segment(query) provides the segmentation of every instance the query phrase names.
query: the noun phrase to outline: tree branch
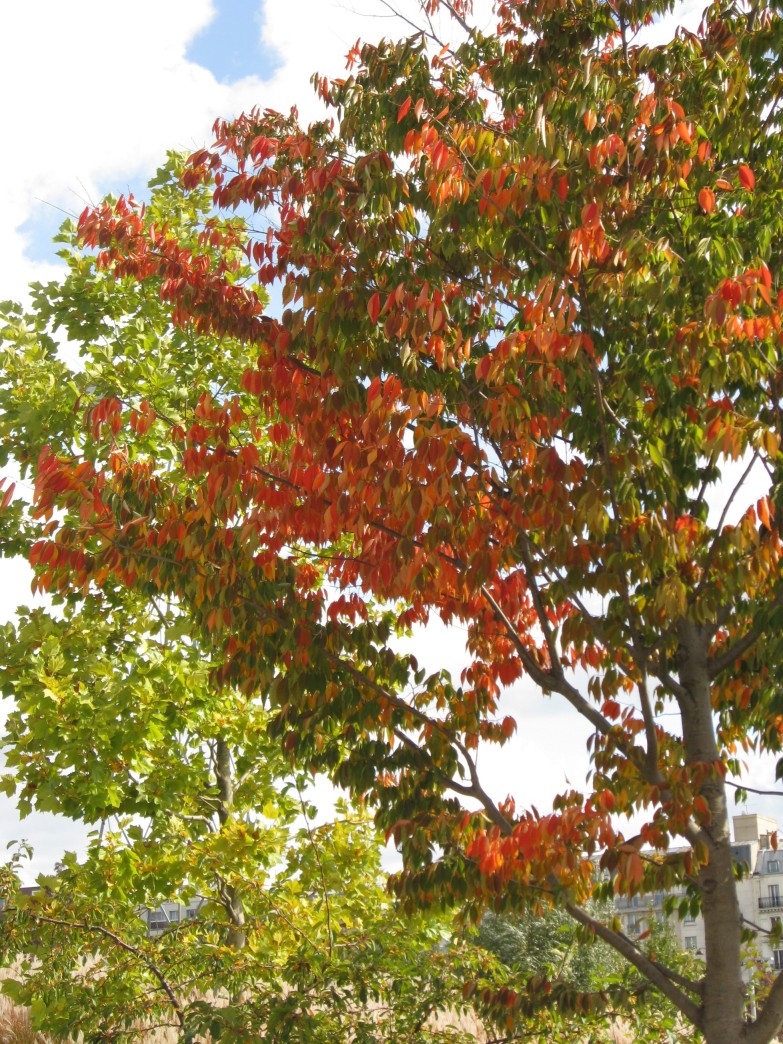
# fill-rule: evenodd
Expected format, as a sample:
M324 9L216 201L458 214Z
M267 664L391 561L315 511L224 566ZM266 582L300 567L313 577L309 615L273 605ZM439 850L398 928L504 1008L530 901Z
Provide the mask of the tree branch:
M729 667L755 644L763 634L763 628L754 626L719 655L708 659L708 671L711 679L714 678L724 670Z
M612 930L580 908L567 902L564 909L579 923L589 928L601 939L619 953L666 996L698 1030L702 1026L702 1007L696 1003L677 985L677 981L692 992L698 992L698 985L690 982L646 956L625 936Z
M552 669L558 677L562 678L564 673L559 651L556 646L554 634L543 601L530 551L529 542L526 533L520 533L520 540L521 552L527 584L549 653Z
M450 0L440 0L440 2L449 12L454 19L469 36L473 30L467 22L455 9Z
M753 793L764 796L768 796L783 797L783 791L760 789L737 782L726 779L724 781L725 785L730 786L736 789Z
M137 947L127 942L110 930L102 926L76 921L68 921L41 914L28 910L21 910L17 908L8 908L6 912L18 912L40 922L71 929L75 929L106 937L121 949L133 955L147 967L160 984L177 1016L181 1028L185 1028L186 1022L184 1008L163 974L154 961Z
M565 678L546 671L536 664L518 634L516 629L487 587L483 585L481 592L512 641L528 674L545 692L556 692L561 695L604 736L612 734L612 726Z
M306 829L310 843L318 868L321 881L326 918L328 953L331 960L334 942L331 914L331 907L323 865L318 847L315 841L307 813L306 807L299 783L295 778L294 783L301 807Z
M783 975L779 974L776 979L768 995L761 1012L754 1023L744 1027L742 1039L743 1044L767 1044L777 1033L783 1024Z
M693 602L697 600L708 580L710 570L716 551L718 541L731 505L759 457L759 452L755 451L750 461L732 490L724 505L718 522L714 529L714 536L707 553L707 558L703 570L702 577L693 595Z

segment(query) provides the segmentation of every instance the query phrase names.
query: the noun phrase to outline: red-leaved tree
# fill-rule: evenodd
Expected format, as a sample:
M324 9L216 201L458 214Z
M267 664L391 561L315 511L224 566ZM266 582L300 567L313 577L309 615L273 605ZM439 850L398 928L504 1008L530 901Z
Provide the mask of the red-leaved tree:
M740 920L731 855L725 777L743 746L778 751L783 732L779 510L781 366L781 16L772 0L714 3L696 33L680 30L665 47L642 46L637 31L673 6L665 0L497 0L495 32L473 29L467 2L427 0L451 11L458 45L435 40L424 9L424 31L404 41L354 49L348 78L316 83L334 118L303 130L295 117L260 110L217 126L215 147L191 156L183 185L214 181L216 211L253 210L260 227L247 252L259 284L283 296L280 318L267 316L218 217L204 228L205 253L187 249L129 200L84 213L80 236L118 280L157 282L176 326L247 346L242 388L216 388L182 424L155 406L112 398L89 404L87 427L103 450L90 458L41 455L36 477L36 511L51 522L32 555L40 588L59 593L116 582L173 597L220 660L217 681L270 695L278 734L292 758L368 798L405 857L392 886L410 905L456 904L471 915L557 904L615 948L713 1044L767 1043L783 1023L783 979L775 982L755 1021L744 1020ZM504 742L525 717L497 718L500 694L524 677L591 724L592 791L559 795L550 814L521 810L485 792L476 769L476 745ZM584 901L601 889L628 895L673 887L684 882L703 913L706 937L704 977L693 982L646 955L622 933L584 912ZM458 685L446 670L428 677L394 647L394 635L435 617L466 629L470 661ZM179 450L179 467L159 465L130 439L156 424ZM720 480L727 460L769 473L769 497ZM487 1000L516 1011L547 992L539 980ZM617 826L626 813L644 817L640 836L629 842Z

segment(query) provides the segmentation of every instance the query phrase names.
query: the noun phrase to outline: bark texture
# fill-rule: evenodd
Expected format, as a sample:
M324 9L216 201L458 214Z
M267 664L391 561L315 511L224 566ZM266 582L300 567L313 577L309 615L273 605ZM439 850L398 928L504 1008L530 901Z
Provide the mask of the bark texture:
M709 808L710 820L699 831L710 858L698 875L698 886L701 893L705 935L706 962L710 972L704 981L701 1028L707 1044L736 1044L743 1039L745 1029L743 988L740 959L741 917L735 883L725 785L721 776L716 774L699 788ZM678 668L682 690L679 699L686 764L694 766L706 763L714 764L719 758L711 702L711 685L708 662L709 635L706 628L684 620L679 627Z
M224 738L218 737L215 750L215 768L218 793L218 818L222 829L228 824L232 816L234 790L231 763L230 749ZM245 926L246 920L241 891L237 886L221 880L219 884L222 903L229 919L229 927L227 939L228 945L237 950L245 948L247 940Z

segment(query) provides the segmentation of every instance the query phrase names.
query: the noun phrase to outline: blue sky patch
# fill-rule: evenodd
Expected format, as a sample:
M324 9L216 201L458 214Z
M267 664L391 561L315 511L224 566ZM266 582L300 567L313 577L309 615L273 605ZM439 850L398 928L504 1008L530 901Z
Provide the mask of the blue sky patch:
M218 81L226 83L250 76L256 76L263 80L269 79L281 63L280 57L274 50L262 45L261 34L264 17L264 0L216 0L216 13L212 20L194 39L187 53L187 58L211 71Z
M49 263L56 262L56 248L52 241L64 221L75 214L77 218L85 204L80 205L77 199L73 206L60 208L37 200L31 203L32 208L30 217L19 227L19 231L25 238L25 257L32 261Z
M126 178L121 182L100 183L91 200L87 200L82 189L74 190L64 199L48 202L40 198L32 199L30 216L19 228L19 232L26 239L24 255L27 260L48 263L59 263L55 253L63 246L52 242L66 218L76 221L87 205L98 205L108 194L115 197L133 195L136 200L146 202L151 197L147 184L150 174L139 170L134 177Z

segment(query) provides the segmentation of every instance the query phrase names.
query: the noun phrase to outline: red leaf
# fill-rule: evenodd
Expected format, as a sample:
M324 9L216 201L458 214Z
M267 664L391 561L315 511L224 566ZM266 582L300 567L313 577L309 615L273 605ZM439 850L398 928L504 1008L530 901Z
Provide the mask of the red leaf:
M510 716L506 716L501 723L501 732L507 739L516 731L517 725L516 720Z
M596 201L585 206L582 211L582 222L585 228L590 230L595 229L600 225L600 206Z
M370 299L368 303L368 313L372 323L374 324L377 322L380 311L380 293L376 292Z
M478 380L486 380L492 364L492 356L488 354L480 359L475 369L475 375Z
M755 183L755 177L751 169L747 165L741 164L738 169L738 174L740 182L744 188L750 192L754 191Z
M715 203L715 193L709 188L703 186L698 195L698 201L701 208L707 215L713 210Z
M692 138L691 127L684 120L677 124L677 131L680 138L683 141L687 144L691 144Z
M397 117L397 123L400 123L406 116L410 109L412 104L412 98L410 96L399 106Z

